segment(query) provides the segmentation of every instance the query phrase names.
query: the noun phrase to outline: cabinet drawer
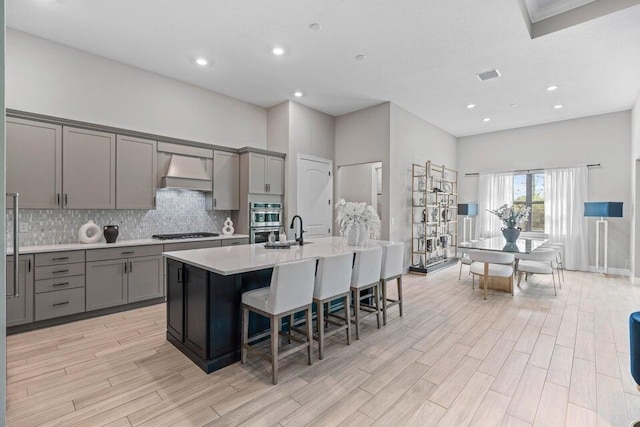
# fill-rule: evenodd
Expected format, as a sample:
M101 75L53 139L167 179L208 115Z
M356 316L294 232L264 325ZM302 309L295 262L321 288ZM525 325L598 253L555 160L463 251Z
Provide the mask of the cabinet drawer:
M164 252L198 249L206 248L221 247L221 240L213 240L211 241L187 242L164 244Z
M226 239L221 241L223 247L228 246L242 245L249 244L249 238L238 238L234 239Z
M85 275L85 263L76 263L74 264L70 264L50 266L35 267L35 280L40 280L72 276Z
M70 277L41 280L37 280L35 283L35 294L69 289L83 287L85 286L85 276L83 275L81 276L74 276Z
M163 245L150 245L148 246L118 247L103 249L88 250L86 256L86 261L97 261L145 256L161 255L163 249Z
M54 265L76 263L80 263L85 261L85 252L82 250L78 251L72 251L58 252L35 254L35 266L49 266Z
M37 321L83 312L85 311L85 288L77 288L73 289L63 290L38 294L35 297L35 320Z

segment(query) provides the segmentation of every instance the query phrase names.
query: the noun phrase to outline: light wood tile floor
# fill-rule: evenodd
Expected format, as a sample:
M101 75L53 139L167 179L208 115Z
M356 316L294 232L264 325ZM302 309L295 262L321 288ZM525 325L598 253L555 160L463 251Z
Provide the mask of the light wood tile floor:
M235 364L207 376L165 340L165 305L159 305L8 337L7 424L11 426L68 426L72 425L149 426L249 426L331 426L466 426L627 426L632 419L640 418L640 395L629 373L628 314L640 308L640 287L632 287L627 279L594 274L566 272L566 282L555 298L549 277L534 277L514 296L493 292L485 302L478 290L472 291L470 275L457 280L457 266L428 276L405 276L405 317L399 318L396 307L391 311L389 324L377 331L374 318L366 318L361 340L348 347L341 335L331 337L324 360L307 367L303 351L282 361L279 386L271 386L268 366L252 357L248 365Z

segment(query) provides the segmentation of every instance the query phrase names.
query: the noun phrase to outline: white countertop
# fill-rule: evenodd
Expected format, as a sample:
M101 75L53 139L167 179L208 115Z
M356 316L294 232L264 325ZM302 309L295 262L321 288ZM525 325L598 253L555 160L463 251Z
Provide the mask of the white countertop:
M66 251L94 249L100 249L116 247L151 245L162 245L176 243L183 243L214 240L222 240L242 238L249 238L250 236L242 234L235 234L227 236L223 235L215 237L195 238L185 239L165 240L153 239L119 240L114 243L109 244L103 241L89 244L79 243L62 244L35 246L28 246L20 247L20 254L29 254ZM13 255L13 248L7 248L7 255Z
M292 246L288 249L265 249L263 244L257 244L181 251L177 252L163 252L165 257L189 264L221 275L230 275L270 268L279 263L321 257L336 254L350 252L354 253L365 248L376 247L385 241L370 241L363 246L348 246L343 237L324 237L306 240L304 246Z

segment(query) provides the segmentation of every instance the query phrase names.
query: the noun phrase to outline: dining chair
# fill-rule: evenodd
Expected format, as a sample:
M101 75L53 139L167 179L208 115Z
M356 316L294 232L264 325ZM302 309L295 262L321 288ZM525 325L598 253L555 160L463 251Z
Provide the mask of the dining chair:
M513 253L509 253L493 251L475 250L470 250L469 256L473 262L470 268L471 273L481 277L481 283L484 284L484 300L487 300L487 293L488 279L492 277L501 278L509 278L510 282L510 288L513 296L513 279L515 258Z
M519 260L517 264L516 273L518 276L517 286L520 287L523 274L543 274L547 275L551 273L554 290L554 294L557 296L555 276L553 270L553 261L556 256L556 250L549 248L539 248L528 254L516 254L516 258Z

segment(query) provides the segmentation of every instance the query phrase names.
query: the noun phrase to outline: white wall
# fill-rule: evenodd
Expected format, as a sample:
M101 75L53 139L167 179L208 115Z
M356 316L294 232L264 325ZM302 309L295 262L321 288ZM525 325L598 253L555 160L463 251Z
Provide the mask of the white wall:
M389 176L389 185L392 190L389 194L390 214L390 230L389 239L396 241L403 241L405 245L405 268L411 262L411 232L412 214L411 177L413 163L423 164L428 161L457 170L457 142L456 137L414 115L395 104L391 104L390 117L390 167L388 175L386 169L382 171Z
M14 30L8 29L6 44L6 104L8 108L180 138L206 143L235 147L249 146L266 148L267 113L265 109L251 104L136 68Z
M640 236L637 235L640 231L640 211L637 206L640 202L640 168L640 93L639 93L631 113L631 136L632 140L631 145L631 191L633 203L631 207L633 216L630 248L631 252L632 264L632 277L640 279Z
M477 202L478 177L466 177L465 173L576 166L600 163L602 167L590 168L588 198L592 201L624 201L624 217L609 219L609 268L628 269L630 265L631 205L631 174L629 158L631 154L631 115L629 111L619 112L485 134L458 138L458 162L460 203ZM588 220L590 264L595 266L595 218Z
M368 163L364 164L343 166L338 169L336 175L338 181L335 199L343 198L348 201L358 202L362 202L373 205L376 210L377 198L377 180L375 168L381 166L381 163Z
M379 212L382 220L381 238L389 239L389 221L385 220L389 217L389 179L390 119L391 103L387 102L379 105L337 117L335 121L335 169L341 166L375 162L382 162L382 212ZM335 230L334 234L338 234L340 230ZM338 193L336 188L333 193Z

